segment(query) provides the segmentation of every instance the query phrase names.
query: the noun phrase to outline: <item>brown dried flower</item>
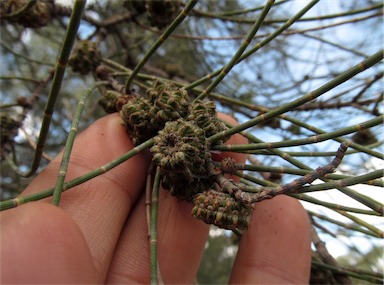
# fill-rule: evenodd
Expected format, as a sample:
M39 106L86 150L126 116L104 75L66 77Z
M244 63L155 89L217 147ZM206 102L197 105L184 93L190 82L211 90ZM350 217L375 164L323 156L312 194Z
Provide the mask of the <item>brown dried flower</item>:
M139 96L135 96L130 99L128 103L123 106L120 112L122 118L129 133L133 143L137 145L151 138L156 135L158 130L158 126L151 123L152 117L151 110L152 106L150 102L146 99Z
M73 72L78 72L83 75L96 69L96 68L100 63L101 56L99 51L95 43L87 40L79 42L77 46L74 50L70 58L68 63L72 68Z
M217 118L217 115L215 105L213 101L205 101L197 100L194 104L190 106L189 114L186 119L195 121L197 125L205 131L205 135L207 138L219 132L226 130L227 128L224 123ZM224 138L224 139L214 142L216 144L220 144L224 142L228 138Z
M54 6L53 1L37 1L30 9L25 11L25 14L18 16L10 16L14 13L22 9L28 5L29 0L2 0L0 4L0 15L1 21L6 20L10 22L15 22L25 27L30 28L38 28L46 26L50 22L51 18L51 12Z
M211 182L209 181L210 171L208 167L212 162L210 153L206 141L205 135L203 130L192 122L180 118L179 120L166 123L164 129L160 131L154 139L154 145L151 149L153 156L153 160L156 165L160 166L163 176L163 186L180 199L191 201L196 193L200 192L206 189Z
M188 93L185 89L179 88L172 84L167 83L160 81L155 81L152 88L149 88L147 91L148 99L152 102L153 106L150 113L153 113L153 117L152 122L158 125L162 128L166 122L176 120L180 118L184 118L188 114L189 106L190 106Z
M213 224L221 228L232 230L235 229L244 230L249 228L250 217L253 210L252 205L242 203L236 200L231 196L229 194L215 191L211 189L210 190L196 195L193 201L195 206L192 210L192 216L203 221L208 224Z
M173 20L177 16L179 8L179 2L172 0L146 0L147 17L151 26L161 29L169 25Z

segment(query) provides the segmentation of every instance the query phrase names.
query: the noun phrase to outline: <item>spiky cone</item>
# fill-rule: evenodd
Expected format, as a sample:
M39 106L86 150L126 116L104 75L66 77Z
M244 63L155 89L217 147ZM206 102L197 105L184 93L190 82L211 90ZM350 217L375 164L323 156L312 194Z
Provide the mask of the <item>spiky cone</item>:
M253 209L252 205L242 203L236 200L227 193L219 192L210 189L209 191L205 191L196 195L193 200L194 206L192 210L192 216L203 221L208 224L213 224L221 228L232 230L236 229L243 230L248 229L251 215Z
M100 63L101 58L100 53L95 43L87 40L79 42L79 43L73 52L70 58L68 63L72 68L73 72L78 72L83 75L95 70Z
M217 114L215 105L213 101L207 101L197 100L194 104L190 106L189 115L187 116L187 120L193 120L201 128L205 131L205 136L208 138L213 135L219 132L226 130L227 128L224 123L217 118ZM227 137L220 140L214 142L214 144L220 144L225 142L229 138Z
M156 27L161 29L169 25L176 17L179 11L179 2L172 0L146 0L147 17L149 22L152 27Z
M0 143L1 147L1 159L4 159L8 154L11 150L14 143L14 139L16 136L18 132L19 127L21 126L21 122L12 118L7 114L2 114L0 117L0 135L1 139Z
M28 5L29 0L5 0L1 2L0 7L0 11L1 23L5 19L10 22L15 22L25 27L30 28L40 28L46 26L50 22L51 18L51 12L54 8L53 1L37 1L30 10L26 12L26 14L19 17L6 17Z
M154 145L150 150L153 154L153 160L156 165L160 166L163 178L162 183L165 189L170 190L171 194L177 197L181 200L191 201L196 193L204 191L210 184L210 178L211 174L209 168L212 162L210 153L206 141L205 135L203 130L192 122L182 119L175 121L167 122L163 128L154 139Z
M187 115L189 107L189 98L186 90L180 89L171 84L164 83L160 81L155 81L152 88L147 89L148 100L138 96L133 100L129 100L129 103L123 106L121 113L123 119L128 129L134 144L139 144L156 135L158 131L164 128L166 122L176 120L184 117Z
M172 84L170 84L160 81L155 81L152 88L149 88L147 91L148 99L152 102L153 106L150 112L154 114L154 116L151 123L158 125L162 128L166 122L176 120L180 118L184 118L188 114L190 103L188 94L186 90L179 88Z
M123 104L120 114L132 140L133 144L137 145L144 142L149 139L155 136L158 130L158 126L151 123L153 116L150 111L152 107L151 103L146 99L142 97L138 96L134 96L128 101L130 102L124 105Z
M129 101L133 98L138 96L139 95L133 93L131 94L124 94L114 90L106 90L100 98L98 102L101 107L103 108L106 113L110 113L119 112L121 111L124 105L128 104Z
M98 102L99 105L103 108L106 113L112 113L117 112L116 103L119 97L123 95L122 94L116 91L112 90L107 90L100 98Z
M372 144L377 142L377 139L370 129L364 129L356 132L351 138L353 142L363 145L367 145Z

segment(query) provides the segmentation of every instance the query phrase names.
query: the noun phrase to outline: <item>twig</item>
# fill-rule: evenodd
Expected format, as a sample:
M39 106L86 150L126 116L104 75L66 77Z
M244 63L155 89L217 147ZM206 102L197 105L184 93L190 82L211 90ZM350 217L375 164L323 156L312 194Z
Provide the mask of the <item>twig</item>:
M52 204L58 206L60 202L62 192L65 178L67 173L67 170L69 166L69 162L70 156L76 135L78 130L78 126L80 122L81 115L85 106L87 100L96 88L100 86L109 84L109 82L100 81L95 84L94 87L88 89L85 94L81 99L78 104L73 121L67 139L65 146L63 155L56 183L53 194L52 200Z
M149 241L150 249L150 276L151 284L163 284L161 274L159 270L157 252L157 227L158 207L158 203L160 183L161 173L160 167L157 167L153 187L151 203L151 216L150 237Z
M146 213L146 218L148 230L148 239L150 238L150 234L151 216L151 192L153 188L152 177L154 166L154 164L152 160L147 171L146 190L146 197L145 201Z
M18 174L23 177L29 177L34 174L39 166L44 147L49 131L50 124L56 101L59 96L62 80L63 80L69 56L75 40L77 31L80 24L81 18L86 2L85 0L76 0L74 6L73 13L71 16L66 34L59 57L56 64L56 71L54 75L52 86L49 94L48 101L46 106L38 140L36 145L36 149L31 168L26 172L20 171L17 167L13 167Z
M313 0L295 15L279 28L273 33L271 34L265 39L257 44L247 52L241 55L241 56L236 63L236 64L253 54L262 47L269 43L271 41L279 35L284 31L288 29L293 23L299 19L315 5L319 0ZM221 72L223 68L221 68L212 73L211 73L192 83L185 87L187 89L191 89L194 87L199 85L212 78L216 76Z
M27 132L23 126L21 126L20 129L24 134L28 142L33 149L37 148L35 143L31 137ZM42 155L43 158L49 161L52 161L53 159L53 157L49 156L47 153L43 152Z
M165 31L156 41L151 47L140 62L138 63L128 78L125 85L127 91L128 93L130 89L130 85L135 77L139 71L149 59L157 49L169 36L178 26L188 15L197 2L197 0L190 0L183 10L180 13Z
M384 58L383 49L338 76L332 80L318 88L307 94L291 102L284 104L277 108L248 121L235 127L225 131L220 132L208 138L208 141L212 142L234 134L254 126L262 122L268 121L270 119L286 112L304 104L322 95L328 91L367 69L381 61Z
M306 184L310 184L317 179L324 177L328 173L333 172L338 166L341 162L347 148L347 144L341 144L339 148L336 153L336 157L332 161L331 163L323 167L319 167L314 171L310 173L287 184L278 187L274 189L270 189L262 191L258 193L253 196L251 202L254 203L267 199L270 199L277 195L288 193L291 193L296 191Z
M239 59L251 42L253 38L263 23L270 9L274 3L274 0L269 0L264 7L260 15L255 22L250 31L239 48L229 62L221 70L219 74L213 82L196 98L196 100L200 99L201 100L205 98L222 80L230 71L233 67L238 61Z
M338 265L335 259L330 255L325 246L325 244L319 237L314 227L311 227L312 240L317 252L318 252L323 262L324 262L329 265L336 267L338 267ZM343 274L338 274L334 273L334 277L338 282L340 284L352 284L352 282L348 276L349 275Z
M102 166L79 177L67 182L63 186L63 192L70 189L85 182L105 173L124 162L153 145L153 139L151 139L135 147L126 153L121 156ZM8 200L0 202L0 211L6 210L28 202L40 200L49 197L53 195L54 187L46 190L36 193L24 196L20 196L13 199Z

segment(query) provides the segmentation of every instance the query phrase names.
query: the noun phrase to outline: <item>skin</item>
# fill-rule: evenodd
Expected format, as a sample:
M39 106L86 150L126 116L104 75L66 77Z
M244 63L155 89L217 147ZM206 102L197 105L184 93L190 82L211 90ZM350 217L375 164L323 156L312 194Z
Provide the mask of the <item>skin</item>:
M63 194L59 208L51 205L49 199L23 205L0 213L1 233L1 283L72 283L149 283L149 252L145 214L145 182L150 158L148 153L141 153L110 171ZM230 282L255 284L290 283L308 283L311 258L309 224L306 212L298 201L286 196L279 196L271 200L258 203L255 207L250 226L241 239ZM209 226L191 217L192 204L178 201L166 191L160 190L158 225L158 259L164 283L190 284L194 282L197 270L208 234ZM80 176L100 166L130 150L133 146L118 116L114 114L100 119L77 137L72 154L67 180ZM54 185L60 163L60 154L30 185L21 195L35 193ZM245 138L235 134L228 143L234 144L246 143ZM245 155L231 154L239 162L245 162ZM219 115L231 123L235 123L234 119L224 115ZM223 157L229 154L218 155Z

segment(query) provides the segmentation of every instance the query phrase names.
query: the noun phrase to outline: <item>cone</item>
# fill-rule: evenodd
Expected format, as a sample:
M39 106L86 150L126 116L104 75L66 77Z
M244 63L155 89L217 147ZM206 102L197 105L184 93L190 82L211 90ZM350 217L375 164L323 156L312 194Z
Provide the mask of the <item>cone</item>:
M192 210L192 216L203 221L208 224L213 224L221 228L231 230L236 229L243 230L248 229L251 215L253 208L251 205L245 204L237 201L227 193L218 192L211 189L210 190L196 195L193 201L195 206Z
M187 200L191 201L196 193L204 191L211 183L209 180L209 169L207 169L212 162L211 157L203 130L191 122L181 119L171 122L167 122L163 130L159 131L158 135L154 139L154 146L150 149L153 154L153 160L156 165L160 166L163 176L163 187L171 192L171 194L182 200Z
M169 25L176 17L179 11L179 2L172 0L148 0L146 4L147 13L147 17L151 26L161 29Z
M227 128L224 123L217 118L217 115L215 105L213 101L208 101L204 102L200 100L198 100L190 107L189 114L187 117L188 120L195 121L196 124L205 131L205 136L208 138L213 135L219 132L226 130ZM226 141L229 137L214 142L214 144L220 144Z
M75 49L72 54L70 58L68 63L72 68L73 72L78 72L83 75L84 75L96 69L96 68L100 63L101 56L99 51L95 43L86 40L80 42Z

